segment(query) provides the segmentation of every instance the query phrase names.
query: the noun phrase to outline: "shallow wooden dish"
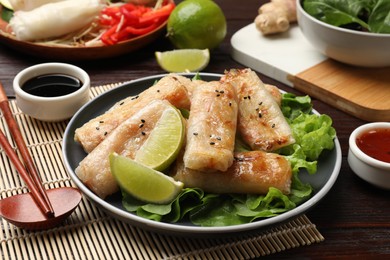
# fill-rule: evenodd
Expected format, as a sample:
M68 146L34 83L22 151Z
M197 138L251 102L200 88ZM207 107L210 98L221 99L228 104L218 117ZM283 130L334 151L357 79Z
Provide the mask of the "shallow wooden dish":
M62 47L50 46L39 43L20 41L7 33L10 33L10 28L7 28L9 24L0 17L0 42L15 50L25 54L42 58L54 59L67 61L88 60L94 60L113 57L132 52L138 50L154 41L163 34L166 29L167 20L152 32L114 45L108 46L84 47ZM0 5L0 14L2 9Z

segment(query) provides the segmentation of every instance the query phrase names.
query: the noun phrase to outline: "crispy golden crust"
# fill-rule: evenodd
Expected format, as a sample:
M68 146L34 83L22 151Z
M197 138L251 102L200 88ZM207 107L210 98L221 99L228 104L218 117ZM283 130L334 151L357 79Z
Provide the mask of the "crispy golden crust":
M291 178L292 174L290 164L286 158L277 154L260 151L251 151L247 152L235 153L233 165L224 172L210 172L206 173L201 171L193 170L185 167L183 161L178 159L175 170L172 176L175 180L182 181L186 187L200 188L207 192L216 193L232 193L255 194L266 194L271 186L280 190L285 194L290 194Z
M154 85L144 91L137 96L129 97L118 103L105 113L89 121L75 131L75 141L79 142L85 151L89 153L117 127L123 122L139 110L146 106L151 100L166 100L176 107L179 108L190 109L190 102L185 85L188 79L174 74L170 74L160 80Z
M285 118L277 102L254 72L249 69L231 70L226 73L222 81L231 83L234 87L237 94L239 107L238 110L238 125L237 130L243 139L253 150L274 151L280 148L295 142L290 127Z
M221 83L217 81L202 83L193 92L191 100L191 110L187 126L187 139L184 157L184 162L186 167L197 170L208 171L225 171L230 167L233 162L233 153L235 142L237 119L237 99L233 87L228 83Z

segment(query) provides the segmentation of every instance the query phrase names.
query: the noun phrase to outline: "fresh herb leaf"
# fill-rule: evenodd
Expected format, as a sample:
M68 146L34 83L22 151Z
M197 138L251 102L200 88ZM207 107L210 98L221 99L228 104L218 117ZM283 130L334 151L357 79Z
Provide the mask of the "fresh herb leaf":
M198 80L202 80L201 76L200 76L199 72L197 72L192 79L193 81Z
M335 26L347 28L356 28L355 24L359 24L363 31L366 31L378 33L390 33L390 0L303 0L302 5L305 11L312 16L324 22Z
M369 12L369 5L367 0L304 0L303 7L307 13L320 20L326 23L336 26L341 26L346 25L352 23L358 23L364 28L368 29L368 25L366 21L365 21L358 17L361 16L365 13Z
M379 0L373 9L371 14L368 20L369 27L371 32L380 33L390 33L390 1L388 0Z

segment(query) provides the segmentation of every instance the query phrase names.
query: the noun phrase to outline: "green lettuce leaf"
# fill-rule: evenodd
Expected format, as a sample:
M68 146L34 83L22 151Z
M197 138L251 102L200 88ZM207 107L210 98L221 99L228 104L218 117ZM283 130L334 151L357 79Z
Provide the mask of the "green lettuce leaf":
M282 96L281 108L284 116L289 120L292 120L302 114L310 114L312 111L312 105L311 98L308 96L297 96L291 93L284 93Z
M265 196L252 195L248 195L244 203L238 203L237 204L238 200L233 200L236 202L237 214L250 217L252 221L258 218L263 218L275 216L279 214L287 211L296 207L296 204L290 200L288 196L283 194L281 191L275 188L271 187L268 192Z
M302 148L304 153L307 157L307 160L312 161L317 160L324 149L331 150L334 148L334 144L333 140L336 136L336 132L332 125L332 121L330 117L326 115L303 114L293 120L291 124L292 129L297 142Z
M146 203L136 199L127 193L122 191L122 205L127 211L134 212L138 215L148 219L159 221L172 222L172 223L180 221L186 214L195 208L199 207L207 202L211 198L215 196L211 194L205 195L201 189L184 188L177 198L171 202L167 204L160 204Z
M220 195L214 197L210 199L202 206L197 208L190 213L190 219L193 224L201 226L226 226L242 224L250 222L250 219L237 214L237 209L234 204L230 196L226 195Z

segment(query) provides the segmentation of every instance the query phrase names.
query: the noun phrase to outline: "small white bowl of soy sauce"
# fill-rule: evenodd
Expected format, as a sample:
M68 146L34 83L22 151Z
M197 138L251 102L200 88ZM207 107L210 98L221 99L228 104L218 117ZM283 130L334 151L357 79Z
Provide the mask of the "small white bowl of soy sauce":
M90 79L87 73L82 69L73 65L65 63L42 63L27 68L19 72L14 79L13 86L15 93L17 105L24 113L38 120L53 122L66 120L73 116L83 105L89 101L90 95Z

